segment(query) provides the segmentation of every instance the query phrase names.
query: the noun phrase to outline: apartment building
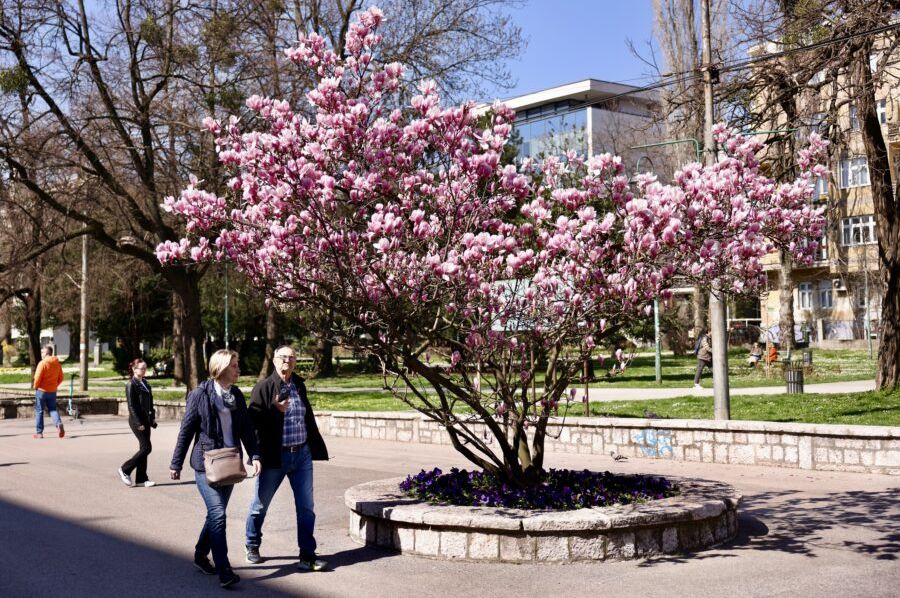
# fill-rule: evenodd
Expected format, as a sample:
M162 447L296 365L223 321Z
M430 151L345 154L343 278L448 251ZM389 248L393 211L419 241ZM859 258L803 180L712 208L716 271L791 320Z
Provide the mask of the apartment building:
M833 132L829 166L830 179L815 181L814 202L826 208L827 228L814 262L807 266L793 265L793 305L796 336L803 336L820 345L839 345L866 340L878 330L882 291L873 203L867 159L859 132L860 124L856 106L846 100L839 102L835 123L827 123L825 114L810 105L810 113L799 134L829 126ZM888 149L895 189L897 182L897 168L900 163L900 100L886 85L876 96L878 116ZM764 329L777 328L780 317L781 292L780 287L781 267L777 255L767 258L768 290L760 296L761 325Z

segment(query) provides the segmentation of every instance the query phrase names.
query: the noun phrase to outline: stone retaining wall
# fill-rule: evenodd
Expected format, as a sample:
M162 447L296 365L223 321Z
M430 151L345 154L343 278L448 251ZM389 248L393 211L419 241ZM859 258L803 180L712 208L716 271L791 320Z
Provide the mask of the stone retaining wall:
M119 400L111 398L76 398L71 401L80 415L120 415ZM35 398L0 398L0 419L29 418L34 418ZM68 406L68 398L57 396L57 406L61 417L65 417ZM127 406L125 412L127 416Z
M528 511L519 509L434 505L420 502L401 492L397 486L404 477L356 485L345 492L345 504L351 509L349 534L357 542L385 547L406 554L448 559L513 562L614 561L688 552L710 547L732 538L737 533L737 507L742 497L729 485L714 481L672 478L681 491L678 496L639 504L581 509L570 511Z
M776 422L570 417L550 425L546 442L547 450L608 456L612 454L633 458L653 458L715 463L760 465L812 470L829 470L900 475L900 427L780 423ZM450 444L450 438L440 425L417 413L403 412L317 412L317 423L325 436L372 439L425 444ZM124 399L74 399L81 414L115 414L127 416L128 412ZM34 399L0 399L0 418L33 417ZM156 407L159 421L181 419L184 411L184 402L158 401ZM486 439L484 426L473 423L472 429ZM66 399L58 399L60 409L65 409Z
M652 458L714 463L760 465L813 470L829 470L900 475L900 427L821 425L747 421L679 420L612 418L570 418L549 427L546 446L551 451L601 455L621 455L631 458ZM316 414L320 430L327 436L373 439L430 444L450 444L449 436L437 423L413 413L328 412ZM475 432L486 439L484 426L473 423Z

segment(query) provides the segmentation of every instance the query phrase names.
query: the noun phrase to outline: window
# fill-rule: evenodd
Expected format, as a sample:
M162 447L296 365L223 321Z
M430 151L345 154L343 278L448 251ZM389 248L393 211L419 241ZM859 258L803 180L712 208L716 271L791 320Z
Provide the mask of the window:
M798 285L799 304L800 309L812 309L813 285L809 281Z
M808 123L809 131L811 133L816 133L822 136L826 136L828 127L827 116L826 112L816 112L810 116Z
M826 177L817 177L813 183L813 191L812 200L815 204L828 198L828 181Z
M854 246L859 245L872 244L876 242L874 215L861 216L846 218L842 220L842 244L845 246Z
M860 126L858 114L858 108L854 105L850 105L849 110L849 121L851 130L859 130Z
M876 103L876 110L880 124L887 124L886 100L882 99Z
M829 280L823 280L819 282L819 307L823 309L829 309L833 307L833 293L832 282Z
M857 307L864 309L866 308L866 297L864 288L859 288L856 295L857 297Z
M827 226L826 228L826 232L824 232L821 238L818 242L818 246L815 253L813 257L814 261L828 261L828 241Z
M869 174L867 162L867 158L864 156L850 158L845 155L841 157L840 166L841 189L847 189L856 187L869 185Z

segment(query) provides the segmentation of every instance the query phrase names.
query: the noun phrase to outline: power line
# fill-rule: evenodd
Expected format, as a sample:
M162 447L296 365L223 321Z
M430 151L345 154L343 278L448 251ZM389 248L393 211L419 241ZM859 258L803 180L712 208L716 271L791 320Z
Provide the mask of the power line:
M701 71L697 68L671 74L652 84L573 106L568 109L557 111L550 115L538 115L527 118L517 118L515 122L519 126L546 119L549 116L557 116L574 113L587 108L604 104L623 97L631 96L658 89L696 78ZM858 37L886 32L900 28L900 22L877 27L836 38L825 40L804 46L789 49L739 61L724 65L719 68L719 72L733 72L761 62L772 60L796 53L804 52L842 43Z

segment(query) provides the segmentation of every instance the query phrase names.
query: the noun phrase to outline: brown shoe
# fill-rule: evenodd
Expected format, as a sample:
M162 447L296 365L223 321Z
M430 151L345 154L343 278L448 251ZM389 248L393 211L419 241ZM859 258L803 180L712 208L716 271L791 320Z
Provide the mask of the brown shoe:
M64 426L62 425L61 424L58 428L58 437L60 438L64 438L65 434Z
M34 433L32 437L35 439L41 439L43 438L43 434L41 433Z

